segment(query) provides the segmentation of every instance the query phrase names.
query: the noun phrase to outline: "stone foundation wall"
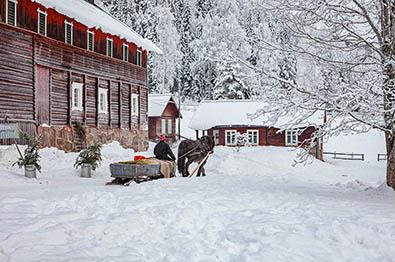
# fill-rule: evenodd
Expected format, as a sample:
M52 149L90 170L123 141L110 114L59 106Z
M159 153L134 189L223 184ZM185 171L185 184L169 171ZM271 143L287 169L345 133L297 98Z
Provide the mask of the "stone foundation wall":
M81 135L81 132L75 128L67 126L54 126L50 127L40 126L38 129L38 135L41 136L42 147L55 147L68 152L80 151L81 145L86 146L91 145L96 138L100 143L105 144L117 141L125 148L131 148L137 151L146 151L148 148L148 131L140 130L113 129L107 128L97 128L83 127L82 130L85 135Z

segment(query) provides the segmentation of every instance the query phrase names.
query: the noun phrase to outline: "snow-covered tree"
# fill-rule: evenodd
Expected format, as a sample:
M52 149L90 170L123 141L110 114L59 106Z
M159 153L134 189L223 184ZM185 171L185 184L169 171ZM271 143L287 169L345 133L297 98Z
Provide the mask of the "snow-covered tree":
M237 62L232 59L228 57L224 57L217 69L217 76L214 82L213 99L217 100L220 99L250 99L250 93L242 78L241 67Z
M289 41L280 45L274 42L269 43L264 39L259 40L270 50L282 52L290 52L298 58L298 66L296 82L290 81L270 72L260 69L256 70L266 77L288 86L291 90L286 94L278 88L266 88L263 93L271 99L276 101L276 106L269 110L278 109L277 116L288 112L304 111L306 117L317 111L329 111L327 122L316 136L330 135L343 131L352 130L360 132L373 128L381 130L385 135L387 147L387 185L395 189L395 54L395 1L391 0L370 1L366 0L280 0L269 4L262 2L261 7L269 12L273 10L286 14L282 22L289 30Z

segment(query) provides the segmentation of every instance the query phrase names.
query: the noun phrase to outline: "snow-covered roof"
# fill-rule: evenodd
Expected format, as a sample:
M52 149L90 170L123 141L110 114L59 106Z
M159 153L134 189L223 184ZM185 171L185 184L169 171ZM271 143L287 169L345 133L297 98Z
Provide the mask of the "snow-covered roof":
M163 52L154 44L149 40L144 38L129 27L112 16L100 8L93 5L83 0L32 0L41 4L47 8L52 8L61 13L69 17L74 19L90 28L99 28L103 31L121 37L149 51L153 51L159 53Z
M149 94L148 99L148 116L151 117L161 117L165 109L169 102L173 102L177 109L179 109L178 108L171 94Z
M285 128L296 119L301 121L294 127L321 126L324 122L324 115L318 112L310 114L306 119L300 120L302 115L305 116L306 114L293 115L281 117L275 122L271 119L268 114L263 114L256 118L251 119L249 116L264 108L265 104L261 101L243 100L208 100L200 103L188 127L195 130L207 130L216 126L263 126L270 127Z

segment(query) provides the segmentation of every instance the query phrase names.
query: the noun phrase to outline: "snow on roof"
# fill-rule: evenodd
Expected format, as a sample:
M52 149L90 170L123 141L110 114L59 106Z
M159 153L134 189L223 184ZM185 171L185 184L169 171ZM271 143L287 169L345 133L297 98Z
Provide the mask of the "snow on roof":
M84 0L32 0L43 5L48 8L52 8L61 13L68 16L89 27L90 28L99 28L103 31L123 38L149 51L153 51L161 54L163 52L158 47L149 40L142 37L129 27L112 16L100 8L89 3Z
M265 107L265 103L260 101L244 100L208 100L200 103L188 127L195 130L207 130L216 126L265 126L270 127L285 128L293 122L296 119L300 120L302 114L290 116L281 117L275 122L269 118L268 114L263 114L257 118L251 119L247 115L252 114ZM297 123L297 127L318 126L324 123L323 113L317 112Z
M173 99L171 94L149 94L148 99L148 116L151 117L160 117L163 113L167 105L171 99ZM178 108L176 104L174 105Z

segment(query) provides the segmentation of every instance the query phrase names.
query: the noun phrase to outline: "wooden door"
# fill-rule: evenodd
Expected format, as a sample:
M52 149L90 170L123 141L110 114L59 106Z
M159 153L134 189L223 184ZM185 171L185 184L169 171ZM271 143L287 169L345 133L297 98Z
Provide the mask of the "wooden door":
M36 66L36 72L35 95L35 113L36 123L39 125L45 124L50 125L50 73L49 68L44 67L40 66Z

